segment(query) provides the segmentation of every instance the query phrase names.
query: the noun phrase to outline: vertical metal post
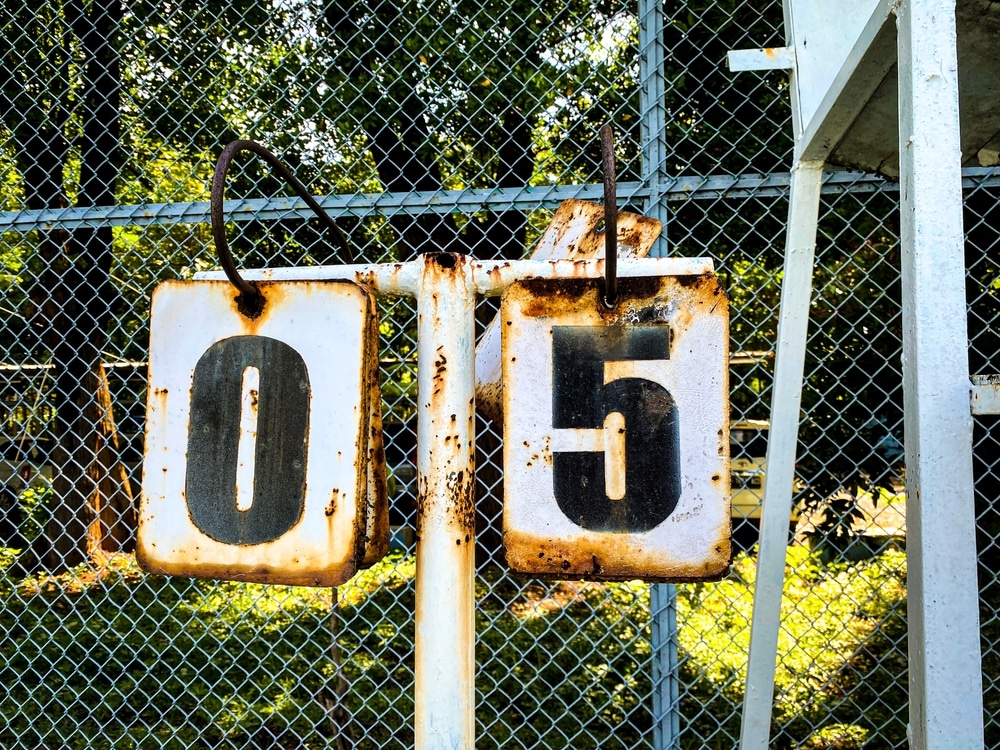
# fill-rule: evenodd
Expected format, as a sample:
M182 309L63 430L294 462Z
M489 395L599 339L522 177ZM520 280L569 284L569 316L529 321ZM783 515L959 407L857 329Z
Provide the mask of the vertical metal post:
M653 750L678 750L680 730L678 668L678 641L676 607L676 587L671 584L654 584L650 588L651 629L653 686Z
M984 747L974 501L972 475L972 419L970 411L958 89L955 0L902 0L897 8L900 147L904 410L907 487L907 524L910 728L914 750L967 750Z
M786 551L792 500L801 390L804 367L823 162L797 162L791 173L789 216L780 304L776 361L771 410L771 424L767 452L767 472L764 494L747 678L740 739L740 750L766 750L768 745Z
M649 192L644 208L645 215L658 219L662 225L662 232L649 252L652 257L667 257L668 212L665 188L666 141L665 82L665 53L663 37L663 0L639 0L638 16L639 26L640 103L642 164L642 179ZM679 691L677 670L678 662L675 586L667 584L655 584L650 587L652 668L653 672L653 750L673 750L679 747Z
M474 312L475 290L466 256L444 253L423 255L424 268L417 296L418 382L418 414L417 459L418 481L415 676L415 747L419 750L473 750L475 737L474 710L474 548L474 437Z
M667 149L665 128L666 124L665 91L666 91L663 10L663 0L639 0L638 16L639 24L640 107L642 165L642 181L650 191L644 207L644 214L660 221L663 228L650 253L651 257L666 257L668 251L667 244L668 211L666 199L666 183L669 179L666 170Z

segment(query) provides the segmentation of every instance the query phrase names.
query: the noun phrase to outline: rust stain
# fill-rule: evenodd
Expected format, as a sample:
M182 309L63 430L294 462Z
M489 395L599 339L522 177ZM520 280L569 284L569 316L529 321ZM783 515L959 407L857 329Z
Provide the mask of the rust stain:
M430 490L430 486L427 476L419 473L418 478L415 504L416 514L416 533L418 538L422 533L424 518L425 520L428 504L428 497Z
M508 263L499 264L489 269L488 276L493 284L497 285L497 284L501 283L503 276L502 269L509 268L511 263L507 262Z
M446 490L451 501L449 508L460 528L464 529L471 535L474 529L475 515L474 478L472 472L458 471L450 474L447 479Z
M445 479L443 490L447 497L446 512L454 518L461 533L470 540L473 538L475 525L475 499L474 472L461 470L456 472L450 472ZM421 534L428 507L428 496L435 486L426 478L421 476L418 480L417 502L417 535Z
M241 333L247 335L259 335L260 329L267 324L275 310L282 307L288 298L289 288L287 282L257 281L253 283L265 300L262 311L254 317L248 317L240 312L236 293L229 296L229 307L241 324ZM358 290L359 294L371 295L370 290L366 288L359 289L352 281L327 280L323 281L297 281L294 286L294 295L307 297L323 288L328 289L331 284L339 284ZM357 276L359 282L371 284L374 280L359 272Z
M728 573L731 560L731 549L728 525L718 530L718 537L708 544L711 553L695 562L686 562L672 559L665 553L639 549L627 535L613 534L601 535L594 540L580 539L564 540L521 532L504 531L503 541L507 562L513 569L543 578L569 578L600 581L619 581L640 579L649 582L685 582L717 580Z
M168 409L168 401L169 393L167 388L155 388L149 396L147 407L150 412L154 412L167 413Z
M588 286L597 286L588 280L572 278L573 279L538 279L521 282L518 286L523 288L526 301L520 308L520 312L527 317L548 317L558 315L572 303L576 302L588 292ZM511 285L508 294L517 287Z
M378 336L377 303L374 296L369 296L370 313L368 334L366 338L370 348L366 352L367 371L365 375L368 386L369 420L369 432L368 455L364 469L367 491L363 507L365 511L364 546L360 567L369 567L384 557L389 547L388 491L386 484L386 463L382 422L382 406L378 372ZM396 264L397 271L402 268L402 264Z
M181 565L168 564L150 559L136 552L143 569L154 574L275 584L286 585L332 587L345 583L358 571L358 566L352 561L348 561L334 569L316 569L307 566L299 569L280 569L256 563L247 565L232 564L224 565L209 563L188 563Z
M705 305L710 307L710 314L728 315L728 300L713 274L701 276L675 277L643 277L619 279L619 303L610 311L601 302L603 280L574 278L528 280L512 284L504 293L502 306L505 327L513 326L518 318L560 318L568 322L573 315L585 316L589 325L598 320L604 324L630 326L664 324L671 327L671 341L690 327L695 316L705 314ZM493 400L500 389L499 385L490 384L479 387L486 398L486 409L492 409Z
M241 333L249 335L257 335L260 328L268 321L275 306L280 306L286 296L284 288L272 282L253 282L256 288L264 298L264 303L262 311L253 317L248 317L241 312L239 301L240 294L233 294L230 299L230 308L240 322L242 329Z
M701 514L701 512L704 506L703 503L699 503L687 511L678 512L671 515L668 519L674 524L689 520L696 517Z

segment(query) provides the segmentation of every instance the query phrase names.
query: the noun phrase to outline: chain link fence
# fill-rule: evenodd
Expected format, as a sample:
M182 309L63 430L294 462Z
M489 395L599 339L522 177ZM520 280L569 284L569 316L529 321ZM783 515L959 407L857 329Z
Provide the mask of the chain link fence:
M0 9L4 47L0 54L0 416L0 744L9 748L85 747L394 748L412 746L416 389L415 310L406 299L381 302L381 379L393 531L392 555L336 591L162 578L141 573L131 556L143 450L149 297L156 283L216 267L206 204L214 160L227 141L251 137L279 155L337 219L363 262L396 261L438 249L515 259L529 252L561 199L601 199L599 125L616 127L620 205L666 222L658 253L712 257L731 297L734 536L738 550L730 576L716 584L665 586L534 581L506 571L500 550L501 436L497 426L481 420L478 439L477 748L731 748L737 745L747 657L791 154L787 76L781 72L733 74L724 65L727 50L783 44L781 3L733 0L553 2L438 0L232 0L220 1L15 0ZM906 586L897 192L880 178L840 173L824 186L797 473L772 730L774 748L906 748ZM262 162L240 159L227 186L230 243L243 267L306 266L340 262L333 243ZM967 184L971 372L997 372L996 189L982 170ZM997 594L996 429L980 418L976 435L988 745L1000 738L1000 599Z

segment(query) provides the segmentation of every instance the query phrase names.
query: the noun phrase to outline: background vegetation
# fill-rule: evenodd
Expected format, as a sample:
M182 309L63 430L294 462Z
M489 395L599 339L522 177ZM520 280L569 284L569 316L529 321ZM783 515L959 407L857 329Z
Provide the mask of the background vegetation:
M356 748L406 748L412 743L413 559L392 556L340 589L335 621L330 590L167 579L140 573L129 556L111 555L99 576L88 567L56 577L0 578L4 638L0 645L0 681L9 687L0 700L0 742L6 747L136 748L153 742L162 747L319 748L346 732ZM482 578L477 583L478 747L638 748L651 741L648 586L641 584L506 583ZM905 738L905 562L903 552L891 549L865 562L825 564L801 546L790 549L784 598L772 746L778 748L878 748L898 746ZM678 610L682 696L682 747L731 749L744 688L755 563L750 555L739 556L733 576L720 583L679 587ZM337 632L337 653L331 652L331 627Z

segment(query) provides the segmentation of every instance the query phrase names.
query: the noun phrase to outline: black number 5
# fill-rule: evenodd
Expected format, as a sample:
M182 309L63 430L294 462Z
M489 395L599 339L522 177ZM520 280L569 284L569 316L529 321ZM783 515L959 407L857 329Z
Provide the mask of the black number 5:
M640 533L658 526L674 511L680 495L679 416L673 396L662 385L639 377L624 377L605 383L605 363L669 359L669 330L668 326L616 327L557 326L553 330L553 429L601 429L606 433L605 445L618 446L613 450L580 452L558 451L553 453L553 478L555 499L562 512L578 526L597 531Z

